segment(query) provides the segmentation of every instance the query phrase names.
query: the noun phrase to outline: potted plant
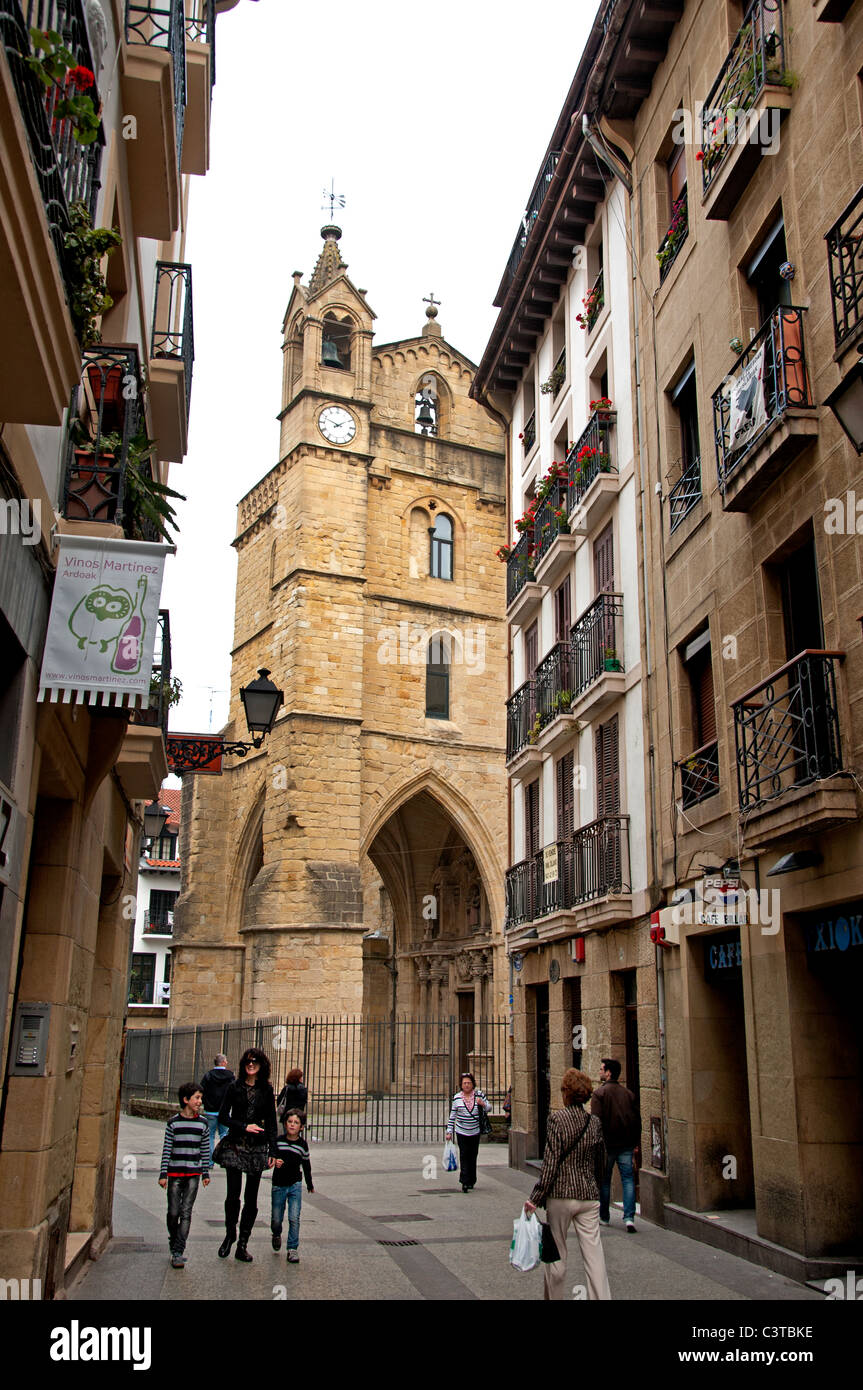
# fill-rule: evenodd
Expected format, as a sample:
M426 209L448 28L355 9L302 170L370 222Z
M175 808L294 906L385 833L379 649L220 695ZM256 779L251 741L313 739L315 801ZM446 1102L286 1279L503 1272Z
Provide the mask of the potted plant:
M528 734L528 741L531 745L536 743L542 728L542 720L541 715L537 712L534 722Z
M30 29L30 39L33 52L25 60L27 67L45 89L45 105L52 124L52 135L56 136L58 124L65 121L75 140L82 145L93 144L99 133L100 111L94 104L90 91L95 92L95 75L90 69L78 63L75 54L64 44L62 35L54 30L43 30L34 27Z
M540 385L540 392L543 394L551 394L556 396L565 379L566 368L564 362L560 362L553 369L548 379Z
M617 655L616 648L612 647L605 647L604 652L604 670L611 672L619 672L623 669Z
M568 711L572 702L572 695L571 691L563 689L553 697L552 704L553 710L557 713L564 713Z
M152 476L151 460L155 453L157 441L148 439L145 430L140 430L129 442L127 450L123 509L127 532L131 538L148 539L145 533L148 529L155 533L157 539L167 541L172 539L168 527L178 530L174 509L168 499L186 501L185 497Z
M613 408L612 400L604 395L594 400L590 400L589 409L591 414L596 414L601 418L606 418L613 417L616 413Z
M74 329L80 345L85 348L101 342L101 334L95 322L113 303L100 267L101 260L123 243L119 232L104 228L93 228L88 210L82 201L71 203L69 210L69 229L64 236L64 255L68 301Z
M600 311L604 305L604 293L601 285L594 285L582 300L583 308L582 312L576 315L576 320L584 332L591 329Z

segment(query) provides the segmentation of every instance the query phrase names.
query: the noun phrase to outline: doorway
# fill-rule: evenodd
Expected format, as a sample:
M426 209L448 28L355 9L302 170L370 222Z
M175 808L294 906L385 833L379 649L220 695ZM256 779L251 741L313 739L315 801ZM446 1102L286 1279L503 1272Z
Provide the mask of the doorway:
M464 1073L470 1071L470 1058L474 1050L475 1008L474 991L459 991L457 995L458 1007L458 1048L457 1052L459 1072Z
M548 1116L550 1111L551 1089L550 1057L549 1004L549 988L547 983L535 986L536 1030L536 1077L538 1154L542 1154L545 1145Z

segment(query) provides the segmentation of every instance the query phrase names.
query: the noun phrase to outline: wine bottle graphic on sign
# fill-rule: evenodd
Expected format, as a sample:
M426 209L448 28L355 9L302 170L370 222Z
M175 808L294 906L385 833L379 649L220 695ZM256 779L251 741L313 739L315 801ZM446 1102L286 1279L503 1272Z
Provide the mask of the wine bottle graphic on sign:
M147 590L147 577L141 576L138 581L135 610L119 638L112 666L113 670L120 673L136 673L140 668L142 649L146 628L146 621L143 615L143 608Z

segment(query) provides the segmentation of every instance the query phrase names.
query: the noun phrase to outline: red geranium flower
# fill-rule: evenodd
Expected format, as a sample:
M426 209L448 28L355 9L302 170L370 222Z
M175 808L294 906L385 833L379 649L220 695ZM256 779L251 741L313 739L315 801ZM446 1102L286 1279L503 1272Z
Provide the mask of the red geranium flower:
M82 65L78 65L67 73L66 82L74 84L78 91L84 91L93 86L95 81L95 75L91 70Z
M704 157L703 151L699 150L696 154L696 161L702 161Z

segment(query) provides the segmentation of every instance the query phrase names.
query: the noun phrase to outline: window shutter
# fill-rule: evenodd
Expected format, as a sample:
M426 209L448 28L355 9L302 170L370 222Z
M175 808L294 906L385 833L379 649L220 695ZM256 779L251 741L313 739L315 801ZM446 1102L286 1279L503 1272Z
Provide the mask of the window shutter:
M538 624L534 622L525 635L525 649L526 671L527 678L533 678L538 662Z
M555 593L556 642L568 641L571 624L570 579L568 575Z
M574 828L574 803L573 780L574 754L570 751L560 758L556 766L557 788L557 840L567 840L571 838Z
M715 702L710 647L708 647L699 657L691 676L696 715L698 748L716 740L716 729Z
M540 848L539 813L539 781L534 781L525 788L527 857L531 858Z
M613 530L612 523L609 523L594 543L594 556L595 588L596 594L614 590L614 575Z
M616 714L611 720L597 728L595 737L597 794L597 817L618 815L620 811L620 787L618 737L618 717Z
M685 155L685 146L681 146L673 158L669 161L668 170L671 202L672 206L679 199L687 184L687 175Z

